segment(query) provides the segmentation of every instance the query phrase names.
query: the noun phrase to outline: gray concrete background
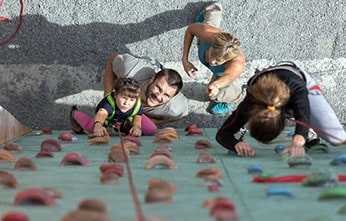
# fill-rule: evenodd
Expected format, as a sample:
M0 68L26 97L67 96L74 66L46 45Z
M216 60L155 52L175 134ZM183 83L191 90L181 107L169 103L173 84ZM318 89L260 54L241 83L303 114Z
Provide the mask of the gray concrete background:
M159 59L165 66L177 69L185 80L183 91L190 100L190 114L188 118L167 126L184 127L189 123L195 122L201 127L219 127L227 116L213 116L204 111L208 104L203 92L210 75L208 71L198 64L195 46L191 52L190 58L200 69L197 79L189 79L183 71L180 60L181 56L184 32L187 25L193 21L197 12L210 2L206 1L180 0L166 1L132 0L102 1L68 0L58 1L44 0L38 1L26 0L25 5L25 13L24 22L19 35L7 45L0 47L0 104L19 120L34 129L39 129L47 126L60 130L69 128L68 115L71 104L78 104L82 110L92 114L95 106L102 95L102 78L106 61L113 52L131 53L140 56L148 56ZM231 1L221 1L224 7L221 29L235 34L241 40L247 61L246 71L236 83L243 84L256 68L261 68L281 60L292 60L303 66L321 85L325 92L325 96L336 112L342 123L346 122L344 98L346 93L344 84L346 76L346 5L344 1L287 0L262 0L246 1L235 0ZM0 21L0 42L8 38L17 28L20 11L20 1L6 0L0 9L0 16L13 17L11 22Z

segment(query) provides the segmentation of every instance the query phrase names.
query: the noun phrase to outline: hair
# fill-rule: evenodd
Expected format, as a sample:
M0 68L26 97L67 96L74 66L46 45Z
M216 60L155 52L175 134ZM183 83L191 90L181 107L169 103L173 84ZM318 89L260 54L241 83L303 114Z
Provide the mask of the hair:
M137 81L132 78L120 78L115 82L114 87L115 94L122 94L129 97L133 98L137 98L139 95L140 91L140 87Z
M167 79L167 82L170 87L176 87L177 90L176 91L175 95L182 89L183 85L183 81L179 73L176 71L172 69L161 69L155 76L155 80L164 77Z
M249 114L248 127L249 125L250 135L260 142L267 143L276 138L283 130L285 126L285 117L283 108L287 103L290 97L290 91L287 85L281 80L276 76L270 72L271 73L260 75L253 85L250 85L249 93L253 100L253 105Z
M218 60L228 61L239 55L240 51L240 40L230 33L222 32L215 35L212 40L211 52L211 56L217 59Z

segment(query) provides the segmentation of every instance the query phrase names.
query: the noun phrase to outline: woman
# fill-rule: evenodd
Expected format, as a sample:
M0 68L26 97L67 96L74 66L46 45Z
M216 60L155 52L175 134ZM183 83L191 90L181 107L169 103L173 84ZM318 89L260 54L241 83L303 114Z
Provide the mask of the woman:
M247 95L237 108L218 131L216 135L216 140L227 149L235 152L242 157L251 157L255 155L255 151L249 143L243 141L243 137L246 131L243 127L247 124L251 136L260 142L267 143L276 138L283 130L285 126L285 121L288 117L296 122L295 134L290 145L281 153L284 154L288 152L292 155L305 155L305 149L319 143L318 135L310 128L314 128L321 132L320 136L332 145L336 145L345 144L346 138L345 132L335 113L327 102L322 94L321 88L317 85L310 75L291 62L285 62L273 67L268 68L257 72L248 82Z
M231 34L223 31L218 28L221 18L221 14L222 8L220 2L216 2L206 7L206 8L203 12L203 23L193 23L189 25L185 33L184 40L184 46L182 60L185 72L192 78L196 77L197 69L189 60L188 57L193 38L196 36L198 40L198 55L201 62L203 64L214 74L206 88L206 92L209 97L215 104L211 108L210 112L213 114L223 114L228 112L232 105L240 99L241 93L241 88L232 84L234 80L238 78L244 71L245 67L245 57L240 47L240 40Z

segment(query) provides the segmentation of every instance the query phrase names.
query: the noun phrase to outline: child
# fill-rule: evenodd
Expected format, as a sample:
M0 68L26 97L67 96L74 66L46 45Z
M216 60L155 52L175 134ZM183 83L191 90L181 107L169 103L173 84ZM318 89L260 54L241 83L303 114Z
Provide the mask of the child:
M281 64L259 71L248 81L247 87L247 95L228 119L223 124L216 134L216 139L221 145L230 150L235 152L242 157L251 157L255 155L255 151L248 142L243 141L243 137L246 132L244 125L247 124L251 136L260 142L267 143L274 139L281 133L285 126L285 120L288 118L294 119L296 123L295 133L290 144L282 153L283 154L288 152L292 155L305 155L305 148L309 148L314 145L319 144L320 141L316 133L310 128L314 128L321 132L320 136L332 145L336 145L345 144L346 134L336 115L322 94L321 88L317 85L310 75L291 62L282 62Z
M142 135L154 135L157 129L155 124L147 117L143 113L143 107L139 98L140 88L137 82L131 78L119 78L114 85L114 91L105 96L98 104L96 108L96 114L92 119L84 113L77 110L76 106L72 106L70 119L72 130L77 133L81 133L84 131L88 133L92 133L96 136L105 136L107 132L107 127L111 126L118 122L121 123L120 130L125 133L137 137Z

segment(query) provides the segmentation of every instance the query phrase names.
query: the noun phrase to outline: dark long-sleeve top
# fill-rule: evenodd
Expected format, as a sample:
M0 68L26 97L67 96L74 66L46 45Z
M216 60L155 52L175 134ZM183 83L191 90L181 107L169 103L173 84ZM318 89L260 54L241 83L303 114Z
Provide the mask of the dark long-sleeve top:
M278 70L270 73L274 74L287 85L290 91L290 98L287 104L283 107L283 111L285 111L286 117L292 117L296 120L309 124L310 114L310 107L308 97L308 91L306 87L306 83L304 79L297 75L289 71L285 70ZM247 124L249 111L251 110L253 102L251 96L248 92L243 101L239 104L237 108L225 121L222 126L218 131L216 135L216 140L224 147L230 150L234 150L235 145L242 140L238 140L234 134L238 132L240 128ZM308 133L308 128L305 127L299 124L296 124L295 133L303 136L306 140ZM256 78L252 83L252 77L247 84L249 88L256 83ZM264 73L260 75L268 74L269 73ZM249 85L251 81L252 85Z

